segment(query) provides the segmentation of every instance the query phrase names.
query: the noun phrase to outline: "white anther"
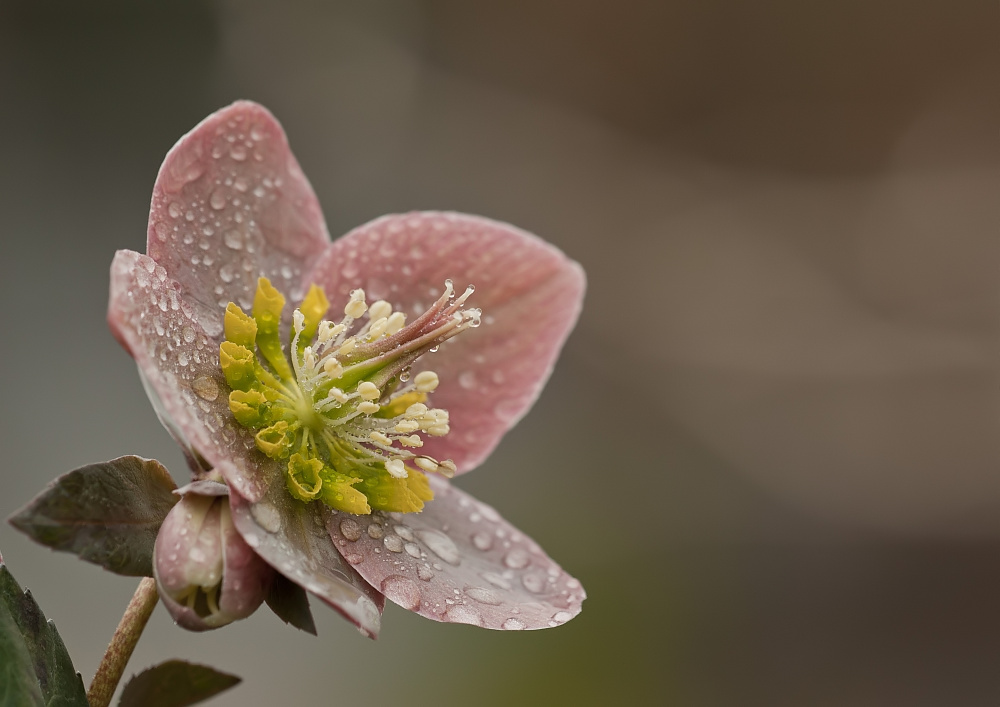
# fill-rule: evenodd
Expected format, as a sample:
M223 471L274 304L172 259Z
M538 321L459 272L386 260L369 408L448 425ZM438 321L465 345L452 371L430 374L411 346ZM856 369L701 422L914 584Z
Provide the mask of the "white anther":
M398 438L400 443L404 446L411 447L423 447L423 440L417 435L412 435L410 436L405 436Z
M357 405L357 410L362 413L366 415L370 415L375 413L379 411L380 407L377 403L372 402L368 401L363 401Z
M414 403L409 406L404 413L405 418L417 418L423 416L427 411L427 406L422 403Z
M356 289L351 292L351 298L344 310L345 315L356 319L362 316L367 309L367 305L365 301L365 293L363 289Z
M420 428L420 424L414 420L402 420L395 425L394 430L399 433L408 434L416 431Z
M392 441L389 437L381 432L377 431L372 431L369 436L371 439L384 445L391 445Z
M444 436L448 434L450 430L450 426L447 424L436 424L431 426L427 429L427 433L433 436Z
M422 371L415 376L414 383L417 391L422 392L433 392L438 386L440 381L438 375L432 371Z
M397 311L391 314L388 319L386 329L386 334L391 335L396 333L402 329L405 324L406 315L402 312Z
M332 387L328 394L328 397L342 404L347 402L350 398L342 389L336 387Z
M448 478L451 478L456 474L457 468L454 462L450 460L445 460L440 462L439 463L440 467L438 471L442 475Z
M355 347L357 343L355 337L350 337L343 342L338 351L338 354L342 356L350 353Z
M438 464L433 459L426 457L420 456L413 459L416 466L429 473L433 473L439 470Z
M334 335L332 330L334 325L330 322L325 320L320 323L318 330L318 343L325 343L331 339Z
M305 318L303 313L298 309L293 310L293 322L294 328L296 332L300 332L304 328Z
M372 322L369 331L369 336L371 340L377 339L385 333L388 321L384 316Z
M343 373L343 365L335 358L332 357L327 359L324 365L324 372L332 379L339 378Z
M312 347L308 346L304 349L303 355L304 361L307 367L314 368L316 364L316 357Z
M454 295L454 287L452 279L445 279L445 288L444 295L450 300Z
M385 462L385 469L395 478L402 479L407 478L408 474L402 460L396 459Z
M358 385L357 390L360 397L365 400L372 401L377 400L381 395L380 389L373 383L369 381L364 381Z
M384 300L378 300L370 306L368 312L369 318L373 321L383 318L388 318L392 312L392 305L388 302Z

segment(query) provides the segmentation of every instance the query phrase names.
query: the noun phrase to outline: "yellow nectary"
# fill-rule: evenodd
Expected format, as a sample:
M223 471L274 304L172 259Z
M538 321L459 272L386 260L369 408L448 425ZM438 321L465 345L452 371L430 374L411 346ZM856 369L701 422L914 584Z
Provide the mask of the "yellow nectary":
M464 329L479 326L480 310L462 308L473 288L456 298L450 280L441 298L410 325L405 325L405 315L383 300L368 306L363 290L353 290L339 322L324 320L330 305L322 289L313 285L294 314L287 358L281 341L280 324L286 298L265 278L259 279L251 317L231 302L225 311L225 338L220 347L220 365L230 387L230 410L241 425L254 431L258 449L272 459L285 463L288 492L301 501L318 500L336 509L363 515L375 510L416 513L433 496L423 472L453 475L456 466L448 460L439 461L412 451L424 445L421 435L442 436L449 432L448 411L427 406L427 397L440 383L436 373L424 370L410 382L409 368L418 357Z

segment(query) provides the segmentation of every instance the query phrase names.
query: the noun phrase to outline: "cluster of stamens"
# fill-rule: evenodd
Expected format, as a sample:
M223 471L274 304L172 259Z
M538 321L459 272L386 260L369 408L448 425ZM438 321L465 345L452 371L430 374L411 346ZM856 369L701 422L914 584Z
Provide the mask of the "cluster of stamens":
M463 307L473 288L456 298L451 281L446 281L444 293L430 308L407 326L405 315L383 299L368 305L363 290L353 290L339 322L325 320L329 304L322 289L314 285L294 313L287 359L278 332L285 299L265 278L260 278L251 317L231 302L225 314L226 339L220 347L220 363L231 387L230 408L239 423L255 431L256 447L270 458L287 462L286 482L292 495L304 501L317 499L337 509L355 513L369 513L374 509L402 512L417 512L432 495L423 472L452 476L457 468L450 460L440 460L418 453L426 437L444 436L451 430L448 411L427 406L428 395L439 386L438 374L426 369L412 377L410 371L416 359L462 331L480 325L480 310Z

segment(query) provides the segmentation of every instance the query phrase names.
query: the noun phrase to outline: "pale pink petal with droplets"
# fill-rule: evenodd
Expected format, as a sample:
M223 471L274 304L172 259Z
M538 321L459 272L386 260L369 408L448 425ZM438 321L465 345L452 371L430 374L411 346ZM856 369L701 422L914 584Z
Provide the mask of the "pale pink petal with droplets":
M208 335L218 338L222 332L222 313L230 300L249 310L259 277L267 276L277 288L293 299L300 297L299 285L312 260L330 243L318 200L293 155L281 126L263 106L242 100L209 116L178 142L167 155L154 185L148 229L147 254L166 268L168 275L181 285L181 295L191 304Z
M431 397L431 404L450 411L451 434L441 438L428 438L420 451L439 459L453 459L462 474L480 464L508 430L528 411L548 377L560 350L579 314L586 281L581 267L553 246L513 226L479 217L453 213L426 212L382 217L355 230L332 244L307 278L323 286L334 304L342 306L352 288L364 288L369 302L384 298L413 320L441 294L446 279L452 279L458 295L471 283L477 288L466 305L483 309L483 323L479 328L468 330L442 345L440 352L424 355L414 367L414 372L430 368L438 373L442 384Z
M112 264L108 320L111 329L135 359L147 390L161 420L182 446L199 453L213 467L229 460L227 481L245 496L256 499L262 496L271 478L280 478L281 472L276 463L257 451L252 433L235 422L228 406L228 386L219 366L218 341L206 334L195 311L178 293L180 286L168 276L165 269L147 256L130 251L118 251Z
M317 596L357 626L368 637L377 638L385 598L358 574L343 558L334 545L326 528L325 517L329 510L318 503L305 504L292 498L282 483L275 483L260 502L252 503L232 492L230 502L234 525L252 549L286 577Z
M563 571L540 547L499 516L498 512L439 478L429 478L436 497L418 514L377 513L367 516L330 512L328 528L342 554L372 585L379 588L386 597L405 608L437 621L472 624L494 629L514 630L547 628L564 623L578 614L586 595L579 582Z

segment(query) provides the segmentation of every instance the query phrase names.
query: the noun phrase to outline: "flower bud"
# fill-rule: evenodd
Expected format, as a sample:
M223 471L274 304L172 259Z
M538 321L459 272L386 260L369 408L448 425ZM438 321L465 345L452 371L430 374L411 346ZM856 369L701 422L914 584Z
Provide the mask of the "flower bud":
M209 496L190 492L185 494L164 519L155 543L153 565L159 593L170 614L179 625L190 630L199 631L217 628L252 614L262 603L274 578L274 571L246 544L233 525L227 495Z

